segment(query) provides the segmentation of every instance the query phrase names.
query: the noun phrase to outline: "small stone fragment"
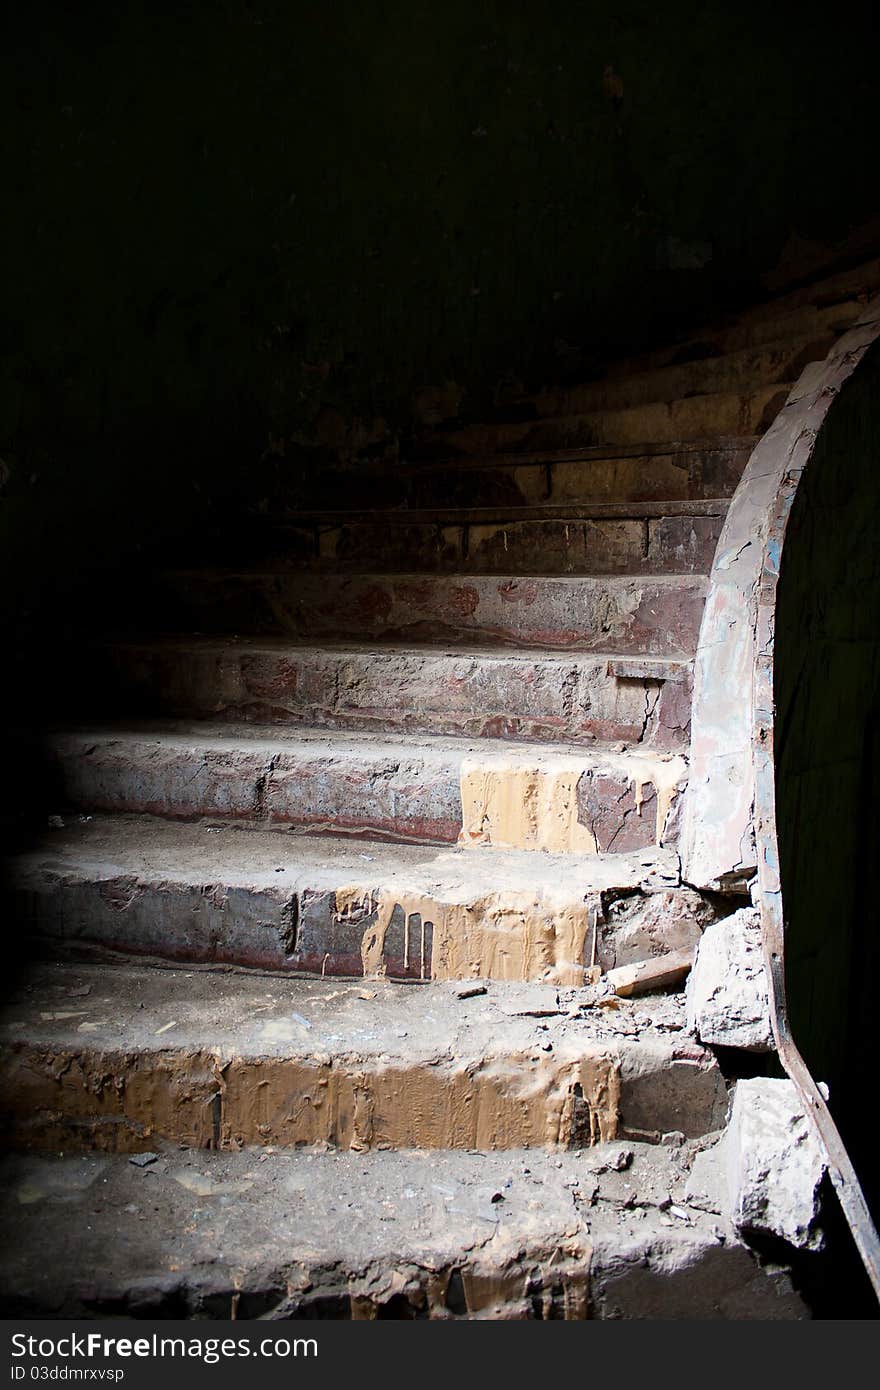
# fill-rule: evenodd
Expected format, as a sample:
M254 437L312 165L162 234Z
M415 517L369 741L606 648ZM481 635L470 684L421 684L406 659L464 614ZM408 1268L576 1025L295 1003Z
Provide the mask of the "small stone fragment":
M154 1152L144 1152L131 1155L128 1161L133 1165L140 1168L145 1168L155 1163L158 1159L159 1155Z
M462 1000L487 994L487 989L486 985L478 982L465 982L455 986L453 993L455 998Z

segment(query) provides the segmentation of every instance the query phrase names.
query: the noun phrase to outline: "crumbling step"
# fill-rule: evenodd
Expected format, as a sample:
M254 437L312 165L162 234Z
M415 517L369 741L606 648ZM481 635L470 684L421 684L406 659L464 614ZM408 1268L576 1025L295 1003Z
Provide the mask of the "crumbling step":
M822 290L815 284L781 298L776 298L745 311L722 325L708 326L695 336L609 365L604 379L631 377L680 364L692 364L701 359L719 358L728 354L781 346L787 339L807 344L829 336L836 340L863 311L869 297L880 284L880 260L852 274L848 287L841 280L835 288L830 280Z
M107 1317L298 1320L331 1319L559 1319L606 1318L799 1319L808 1315L785 1270L764 1267L740 1241L727 1220L690 1189L693 1162L715 1154L687 1141L680 1147L609 1143L559 1159L532 1149L497 1154L433 1151L429 1167L420 1153L198 1152L162 1147L148 1166L137 1167L124 1155L12 1155L1 1162L0 1312L7 1318L84 1318Z
M21 939L64 954L128 955L326 975L386 975L412 980L488 978L580 985L593 961L606 969L696 944L707 917L701 898L680 886L677 855L668 850L585 856L421 847L330 840L233 827L178 824L156 819L115 816L78 819L52 832L41 846L9 862L9 878Z
M379 512L310 524L306 518L275 526L268 540L274 562L286 567L348 572L381 569L385 572L465 572L477 574L668 574L709 573L726 511L726 503L715 503L713 514L674 514L641 516L634 505L625 516L595 518L501 515L489 508L487 518L459 523L449 512L421 522L399 511ZM667 504L667 513L674 513L675 504Z
M312 981L236 973L106 965L89 967L50 964L30 969L17 999L4 1009L0 1104L4 1135L15 1148L143 1153L162 1141L203 1149L237 1150L247 1144L287 1147L323 1142L344 1150L578 1148L603 1140L679 1131L692 1138L723 1125L727 1099L725 1083L714 1058L682 1033L682 996L647 999L619 1011L577 1007L575 996L559 1001L554 987L491 984L485 994L461 999L452 986Z
M548 749L540 745L506 744L401 735L392 742L386 737L352 732L286 731L251 725L164 725L150 729L90 729L53 735L47 743L64 804L82 810L138 813L187 819L214 817L320 833L367 836L411 842L481 844L506 848L586 853L638 850L663 841L686 774L685 759L672 754L598 748Z
M637 445L645 440L657 444L715 436L758 435L765 433L787 398L792 382L781 380L744 393L723 392L689 396L682 399L653 401L627 408L603 410L515 423L478 424L432 435L432 448L443 447L447 454L480 455L584 446Z
M475 737L582 743L623 741L670 749L686 748L690 726L691 674L689 663L681 658L641 658L492 648L445 651L429 644L404 647L365 645L298 646L275 640L222 642L192 638L157 642L121 643L91 654L92 682L83 692L85 713L163 715L388 732L439 733Z
M697 575L583 577L448 575L334 574L196 571L165 574L154 587L155 613L171 632L192 629L205 633L286 634L306 641L321 638L384 641L431 641L461 645L496 643L512 646L663 656L694 654L708 581Z
M301 508L333 509L344 499L347 507L368 510L376 508L443 509L499 506L575 505L588 507L712 500L732 496L758 437L748 436L658 444L572 449L544 449L534 453L518 452L515 458L483 456L448 459L440 448L435 455L440 461L413 460L393 468L367 461L354 469L312 472L299 477L290 488Z
M658 367L604 376L572 387L543 392L531 400L540 416L558 416L629 408L645 403L683 399L690 396L714 393L739 394L753 392L770 383L795 381L808 362L824 359L836 338L832 330L808 338L792 337L709 356L700 356Z

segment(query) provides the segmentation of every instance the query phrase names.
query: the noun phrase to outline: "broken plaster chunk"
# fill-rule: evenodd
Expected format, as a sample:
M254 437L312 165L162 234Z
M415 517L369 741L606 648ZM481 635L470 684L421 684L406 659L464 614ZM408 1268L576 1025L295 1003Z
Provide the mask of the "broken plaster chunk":
M752 907L744 908L721 920L707 925L698 947L696 960L687 988L687 1023L704 1044L762 1051L773 1050L773 1041L758 911Z
M605 979L616 995L625 997L667 987L681 983L691 969L693 958L693 950L674 952L617 968L608 972Z
M826 1167L816 1138L791 1080L755 1078L737 1082L724 1148L731 1219L738 1232L776 1236L799 1249L821 1249L823 1237L817 1226L819 1211L819 1189Z

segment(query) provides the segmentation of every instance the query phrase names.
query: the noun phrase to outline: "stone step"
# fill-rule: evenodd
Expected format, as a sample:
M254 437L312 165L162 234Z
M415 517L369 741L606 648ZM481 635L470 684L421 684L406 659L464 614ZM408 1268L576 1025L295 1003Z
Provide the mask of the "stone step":
M64 805L80 810L154 815L188 820L212 817L274 828L419 843L476 845L580 854L640 849L674 839L675 809L686 774L685 758L674 754L602 747L549 749L542 745L400 735L395 738L347 731L286 730L228 723L214 726L182 725L68 731L51 736L46 747Z
M577 577L573 576L324 574L246 571L224 572L202 570L163 573L152 588L151 612L169 632L282 634L306 641L318 639L393 642L425 641L463 646L484 644L651 656L691 656L695 649L706 592L706 577L690 575Z
M563 416L627 408L658 401L672 402L690 397L716 393L741 395L759 390L768 383L795 381L808 363L824 359L837 336L832 330L813 336L798 336L706 356L701 356L639 371L615 372L575 386L542 392L530 400L538 416Z
M871 259L864 260L853 266L814 278L805 283L747 309L740 316L743 322L773 322L782 315L804 308L837 308L854 300L862 301L880 289L880 257L875 256Z
M431 435L430 450L433 454L481 456L592 446L637 445L647 440L655 444L722 436L762 435L767 430L784 403L794 382L781 380L744 393L724 392L696 395L670 401L653 401L627 408L603 410L513 423L476 424Z
M719 1146L700 1149L701 1140L678 1146L609 1142L559 1158L533 1149L496 1153L434 1150L429 1163L418 1152L186 1151L158 1144L156 1161L139 1168L124 1154L57 1156L18 1153L0 1160L0 1216L5 1236L0 1256L0 1307L7 1319L105 1317L298 1320L433 1319L802 1319L809 1316L783 1268L766 1268L741 1242L727 1218L694 1190L692 1172L720 1158Z
M859 317L872 294L880 287L880 277L877 273L878 260L865 274L859 273L847 286L842 282L823 291L814 286L751 308L720 324L709 325L690 338L609 365L604 376L621 378L705 359L718 358L734 353L782 347L786 342L814 343L825 336L838 337Z
M570 743L616 741L677 750L687 746L690 719L691 675L689 663L679 658L630 658L600 654L562 654L544 651L473 648L449 651L433 646L298 646L270 639L226 642L192 639L118 644L91 654L92 681L83 693L84 713L119 717L120 710L136 715L223 719L395 733L412 732Z
M691 1138L711 1132L724 1123L728 1092L716 1060L682 1032L683 996L657 996L619 1010L577 1009L574 997L561 1000L552 986L490 984L486 994L461 999L450 985L329 982L226 972L50 964L31 968L17 997L4 1007L0 1107L7 1139L18 1148L142 1153L162 1142L237 1152L246 1144L287 1148L319 1143L345 1150L567 1148L630 1136L643 1138L676 1130Z
M262 555L280 566L330 572L365 572L379 568L386 573L555 574L579 575L709 573L726 511L726 502L714 502L710 513L701 505L700 514L639 515L634 506L628 515L605 517L497 515L497 507L481 519L458 520L454 513L418 519L398 510L314 520L304 517L273 525Z
M669 849L578 856L472 848L432 848L275 833L221 823L195 825L118 815L69 818L38 847L9 861L8 876L21 937L55 953L110 956L114 953L275 971L360 976L378 972L409 980L475 978L552 981L580 985L593 962L606 969L695 945L708 914L701 898L680 885L677 856Z
M739 436L670 443L520 451L513 457L485 455L411 460L389 469L387 464L363 462L356 468L304 472L290 481L288 496L295 496L297 508L335 510L343 497L347 507L363 512L379 508L430 509L444 514L458 508L541 506L589 508L592 517L595 508L625 507L635 503L665 505L675 501L710 502L732 496L758 437ZM284 513L290 504L283 497L267 508L267 520ZM263 544L263 532L257 532L257 544Z

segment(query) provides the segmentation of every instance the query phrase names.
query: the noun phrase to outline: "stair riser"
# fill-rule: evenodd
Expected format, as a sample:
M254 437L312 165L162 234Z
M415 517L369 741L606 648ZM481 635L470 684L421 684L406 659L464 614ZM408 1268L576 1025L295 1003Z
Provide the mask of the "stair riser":
M201 572L167 576L164 615L170 631L193 630L208 633L284 634L304 641L315 639L389 642L428 641L459 645L484 644L664 656L693 655L701 619L706 585L704 578L687 576L665 582L653 579L499 578L480 577L281 574L214 575Z
M750 347L731 353L658 368L626 377L605 378L563 391L547 391L533 400L540 416L568 415L629 408L657 401L673 402L690 396L717 393L742 395L758 391L767 383L794 381L808 362L824 359L833 343L835 334L828 333L805 340L796 339L761 347Z
M236 1150L245 1145L295 1146L326 1143L342 1149L454 1149L567 1148L614 1138L628 1129L629 1084L609 1054L573 1061L544 1054L491 1057L484 1063L380 1064L359 1058L226 1057L207 1050L158 1049L152 1052L59 1047L22 1042L7 1050L0 1076L0 1109L10 1141L22 1149L139 1152L163 1141L201 1149ZM632 1113L656 1133L684 1128L688 1136L700 1136L716 1123L723 1084L715 1071L668 1059L640 1077ZM653 1079L658 1102L647 1111L644 1098Z
M643 676L618 677L608 658L573 658L393 651L339 653L292 648L282 651L194 645L190 647L128 646L101 653L94 664L105 673L88 712L156 714L396 733L428 733L572 743L621 740L666 750L687 746L691 691L689 669L646 663Z
M723 516L573 521L508 521L482 525L451 525L355 522L337 527L286 526L272 547L274 557L284 565L315 570L350 572L360 571L497 574L661 574L708 573L723 523Z
M496 453L534 452L538 450L604 446L634 446L648 441L657 444L725 436L763 434L785 402L791 383L777 382L746 394L725 393L688 397L682 400L653 402L628 408L513 424L477 425L438 436L435 447L443 448L449 454L480 456Z

